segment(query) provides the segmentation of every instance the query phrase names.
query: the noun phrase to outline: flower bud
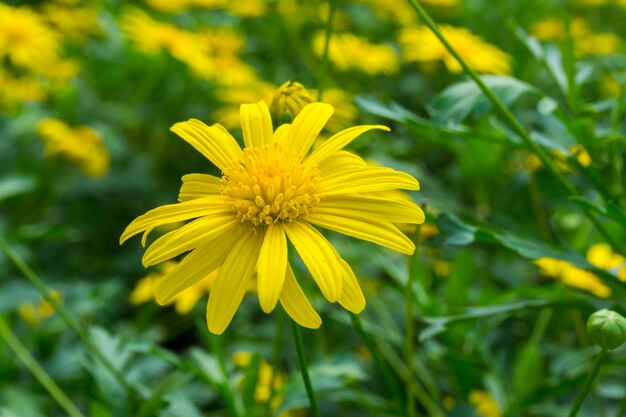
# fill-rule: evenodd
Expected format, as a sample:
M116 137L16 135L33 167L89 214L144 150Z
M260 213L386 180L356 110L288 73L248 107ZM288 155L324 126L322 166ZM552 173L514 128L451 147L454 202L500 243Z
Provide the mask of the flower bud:
M273 115L279 122L283 121L287 122L291 122L306 105L314 101L307 90L302 84L297 82L287 81L278 88L273 97L270 108Z
M602 309L592 314L589 318L587 324L587 332L590 339L595 343L604 349L611 350L615 349L626 342L626 318L615 312L607 309Z

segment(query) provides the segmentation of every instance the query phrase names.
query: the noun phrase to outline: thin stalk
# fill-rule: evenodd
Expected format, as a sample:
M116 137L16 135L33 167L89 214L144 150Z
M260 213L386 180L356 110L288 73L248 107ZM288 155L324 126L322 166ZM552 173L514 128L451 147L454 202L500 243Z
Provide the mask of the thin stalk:
M412 256L408 258L407 273L407 280L405 288L405 336L404 353L406 365L406 387L407 417L414 417L416 412L415 406L414 391L416 383L415 378L415 367L414 363L415 351L414 317L413 312L414 300L413 281L416 271L415 265L418 259L419 226L413 235L413 241L415 245L415 250Z
M403 403L399 387L393 377L391 371L382 358L378 349L369 335L365 332L359 316L353 313L350 313L352 323L355 330L366 346L373 358L377 368L382 375L384 384L387 391L398 405L401 412L403 409Z
M326 24L324 50L323 48L321 71L317 88L317 102L322 100L323 91L325 87L325 80L328 73L329 49L334 27L334 22L336 14L338 0L328 0L329 8L329 15Z
M619 83L620 89L616 103L612 113L611 133L609 145L610 149L611 181L612 187L611 191L617 195L621 194L622 188L621 179L623 168L623 161L621 157L621 144L619 138L619 130L623 114L625 109L626 95L626 75L622 78L617 76L616 78Z
M222 348L219 340L219 336L209 334L205 331L202 332L208 340L211 350L217 361L221 373L223 377L223 382L221 389L225 401L227 406L235 417L238 417L244 415L240 410L241 406L237 401L231 386L228 372Z
M584 386L577 396L568 416L569 417L576 417L581 406L589 392L596 377L600 368L603 363L605 359L607 354L607 350L603 348L600 352L597 358L594 366L586 381Z
M87 331L74 317L69 311L57 298L53 297L49 289L39 277L13 249L8 244L1 235L0 237L0 249L22 275L31 283L44 299L52 305L54 309L70 328L80 337L90 353L105 366L105 367L117 381L124 388L132 395L139 396L138 392L127 382L124 376L109 360L95 343L91 339Z
M64 409L67 414L71 417L85 417L82 413L65 394L61 389L32 356L11 330L2 316L0 316L0 338L4 339L9 346L39 382L50 394L56 401L60 407Z
M416 0L408 0L420 17L458 62L464 70L477 85L494 106L496 109L522 139L528 148L530 148L539 158L547 169L552 174L563 189L571 196L581 196L578 191L565 176L560 173L553 162L549 157L546 151L536 143L514 115L491 90L480 77L465 61L443 35L436 24L430 16ZM596 228L606 239L613 248L622 255L626 256L626 251L608 231L589 209L581 206L583 211Z
M321 417L321 416L316 397L311 381L305 356L302 338L298 324L294 321L290 319L296 353L297 353L298 360L302 377L310 404L311 412L314 417Z
M277 316L275 326L275 332L272 350L272 381L270 385L270 397L266 404L266 414L271 416L271 404L276 392L276 388L273 381L279 373L280 369L281 351L282 353L285 315L280 309L276 309Z

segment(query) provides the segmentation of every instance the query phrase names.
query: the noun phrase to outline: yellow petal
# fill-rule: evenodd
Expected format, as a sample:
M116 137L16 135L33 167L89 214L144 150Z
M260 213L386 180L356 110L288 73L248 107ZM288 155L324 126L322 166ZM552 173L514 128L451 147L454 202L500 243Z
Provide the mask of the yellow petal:
M157 239L146 251L141 261L145 267L159 263L201 246L222 235L233 231L241 222L231 213L220 213L198 219L188 224Z
M183 202L213 194L221 194L220 185L220 178L211 175L203 174L189 174L183 176L182 179L183 183L180 190L178 198L179 202Z
M366 125L362 126L358 126L346 129L332 136L310 154L305 161L307 163L318 164L325 159L334 154L342 149L359 136L364 133L370 130L375 129L390 131L388 127L380 125Z
M233 232L227 233L205 245L198 247L190 253L175 267L166 274L156 288L155 295L156 300L159 304L164 305L169 304L179 293L192 286L209 275L222 264L234 243L246 236L237 231Z
M283 144L288 133L291 126L291 124L287 123L279 126L274 133L274 142Z
M202 122L196 119L190 119L189 121L177 123L169 129L177 134L201 153L222 171L226 170L232 163L238 160L241 154L241 149L234 138L219 124L208 126Z
M302 111L297 115L282 144L287 148L293 148L300 158L304 158L320 132L335 110L331 105L323 103L311 103L302 109Z
M240 108L240 117L244 141L246 147L258 147L267 144L273 143L273 128L270 113L267 104L262 100L255 104L242 104Z
M398 171L388 168L364 168L349 172L344 171L337 175L329 175L322 171L322 178L319 185L322 193L327 196L333 195L364 192L373 192L394 189L419 190L420 188L418 181L408 173Z
M392 223L381 221L375 217L363 215L355 212L347 216L342 216L330 214L322 214L310 213L303 218L309 222L318 226L339 232L340 233L360 239L372 242L399 252L410 255L414 252L415 248L414 244L399 230Z
M145 232L141 243L145 246L145 241L150 231L159 226L184 221L190 219L218 213L224 211L225 202L225 198L219 194L214 196L209 196L186 202L162 206L149 211L133 220L127 227L120 238L120 244L138 233Z
M422 224L425 219L424 211L417 205L410 201L355 194L328 196L310 209L310 213L316 213L320 215L329 214L334 214L344 216L349 216L354 213L373 216L394 223L399 223Z
M330 302L336 302L341 295L342 278L341 280L342 269L339 259L332 245L313 227L307 223L298 221L284 224L284 228L290 240L314 278L322 293Z
M261 307L265 313L270 313L274 308L279 298L285 277L285 273L288 261L288 250L286 236L284 231L282 225L279 223L268 226L260 252L257 267L257 276L258 296Z
M290 266L288 265L284 282L279 300L281 304L287 313L295 322L304 327L314 329L319 328L322 322L320 317L315 311L299 285Z
M258 260L260 248L263 241L263 234L251 231L239 239L225 259L211 290L207 307L207 321L209 332L221 335L230 323L244 296Z
M342 274L343 282L343 288L342 295L339 300L340 305L349 311L355 314L358 314L365 308L366 304L365 298L358 282L353 272L348 264L342 258L341 263L344 269L344 273Z

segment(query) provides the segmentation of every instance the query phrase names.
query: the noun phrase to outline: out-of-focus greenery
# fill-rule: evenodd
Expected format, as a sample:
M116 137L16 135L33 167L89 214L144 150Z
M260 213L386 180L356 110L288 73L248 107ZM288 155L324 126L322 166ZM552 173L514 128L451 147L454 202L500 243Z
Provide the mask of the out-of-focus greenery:
M182 174L220 172L168 129L189 118L224 124L239 140L238 104L272 99L279 86L289 80L303 84L313 99L329 102L337 109L326 134L357 124L380 123L392 127L391 134L370 133L349 146L368 159L412 173L423 189L411 197L424 206L428 220L420 229L417 255L412 259L415 336L415 392L417 416L566 416L599 351L584 333L587 316L601 307L626 312L626 125L626 36L626 3L622 0L525 1L431 0L421 2L441 26L444 35L511 111L555 165L557 176L545 167L416 14L409 2L374 0L297 1L293 0L148 0L142 2L59 0L0 3L0 237L35 271L93 342L87 345L5 254L0 256L0 312L14 334L71 401L87 416L305 416L308 404L283 310L264 315L251 291L224 336L210 336L204 323L206 288L169 308L153 303L145 276L158 277L159 269L143 270L139 239L119 247L119 237L129 221L155 206L175 203ZM365 331L392 377L389 385L345 311L325 302L311 282L301 283L324 321L319 330L303 330L312 379L324 416L405 416L405 294L409 265L404 257L368 243L329 233L328 237L358 275L369 305L360 316ZM65 413L4 341L0 341L0 416L56 416ZM626 412L626 349L611 351L579 415L618 417ZM94 344L118 372L118 379L94 352ZM564 191L559 177L570 183L579 195ZM331 34L327 63L323 58L325 39Z

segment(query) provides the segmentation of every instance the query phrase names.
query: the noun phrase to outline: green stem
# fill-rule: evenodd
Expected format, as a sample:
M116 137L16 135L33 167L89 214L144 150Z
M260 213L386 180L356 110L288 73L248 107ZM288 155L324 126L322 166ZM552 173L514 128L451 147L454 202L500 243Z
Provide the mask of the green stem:
M271 404L276 392L276 387L273 381L280 372L280 362L283 343L283 339L285 315L280 309L276 309L277 314L275 326L276 326L272 350L272 381L270 385L270 397L266 404L266 414L271 416Z
M329 8L329 14L326 26L326 34L322 58L322 67L320 75L318 82L317 101L321 101L322 99L323 91L325 87L325 79L327 75L328 71L329 57L329 49L334 27L334 22L336 14L337 8L337 4L338 0L328 0Z
M583 388L579 393L573 405L568 417L576 417L581 406L589 392L601 366L606 358L607 353L607 349L602 349L599 354L597 358L594 366L592 370L587 379Z
M385 387L388 392L399 406L399 410L403 411L403 403L399 388L396 383L389 368L386 366L385 362L382 358L378 349L370 337L365 331L359 316L353 313L350 313L352 323L357 333L364 343L369 351L380 373L382 374Z
M56 401L60 407L64 409L70 417L85 417L78 408L77 408L61 389L32 356L11 330L2 316L0 316L0 338L4 339L8 345L34 376Z
M626 101L626 74L622 77L615 77L619 83L620 89L615 106L612 113L611 133L609 145L610 151L611 174L612 182L611 191L616 195L620 194L622 190L622 186L621 179L623 167L623 161L621 157L621 149L619 137L619 130L622 118L625 108L624 104Z
M126 389L129 394L139 396L138 392L128 383L123 375L109 360L95 343L91 339L88 333L59 300L53 296L49 289L39 277L13 249L8 244L1 235L0 237L0 252L4 253L5 255L22 274L36 289L44 299L50 303L69 327L80 337L91 354L101 362L122 387Z
M406 365L406 389L407 417L414 417L416 412L415 407L414 393L415 381L415 368L414 364L415 350L415 343L413 306L414 302L413 281L416 270L415 265L418 259L419 226L413 235L413 241L415 245L415 250L412 256L408 258L407 273L407 280L405 288L405 336L404 353Z
M419 16L437 37L470 77L478 86L485 95L518 135L522 138L527 147L531 149L538 157L551 174L555 177L562 188L571 196L580 196L579 192L569 181L566 177L559 172L555 165L549 157L546 151L537 144L513 114L495 94L491 90L480 77L465 61L443 35L436 24L430 16L416 0L408 0ZM626 251L608 231L589 209L581 206L585 214L594 225L599 232L604 236L613 248L622 255L626 256Z
M217 361L222 377L223 383L221 386L222 393L227 406L235 417L243 416L244 414L240 412L242 406L238 402L236 399L230 384L229 374L226 365L226 363L222 349L218 336L207 333L204 327L203 333L208 340L211 350Z
M301 333L298 324L294 321L290 319L294 343L297 355L302 377L309 400L311 411L314 417L321 417L321 416L316 397L310 378L305 355Z

